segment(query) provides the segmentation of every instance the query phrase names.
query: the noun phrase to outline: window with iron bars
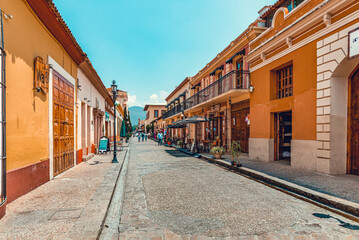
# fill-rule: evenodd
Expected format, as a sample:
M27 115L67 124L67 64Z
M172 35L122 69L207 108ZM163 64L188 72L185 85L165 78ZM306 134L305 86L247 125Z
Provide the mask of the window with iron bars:
M293 96L293 65L290 65L276 71L276 98L279 99L291 96Z

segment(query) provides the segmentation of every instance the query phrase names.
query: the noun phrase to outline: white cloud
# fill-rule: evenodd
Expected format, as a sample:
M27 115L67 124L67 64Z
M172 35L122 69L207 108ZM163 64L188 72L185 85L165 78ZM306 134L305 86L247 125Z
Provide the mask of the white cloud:
M154 93L147 98L137 99L136 95L134 95L128 94L128 105L129 107L134 106L140 106L142 107L147 104L166 104L165 98L168 96L168 92L161 90L156 93Z
M129 107L134 106L138 106L137 103L137 99L136 95L132 95L128 94L128 105Z
M158 97L159 98L157 94L155 93L150 96L150 100L157 101L158 101Z
M145 103L146 104L166 104L165 98L167 97L168 93L165 91L161 90L159 91L157 92L159 93L153 93Z

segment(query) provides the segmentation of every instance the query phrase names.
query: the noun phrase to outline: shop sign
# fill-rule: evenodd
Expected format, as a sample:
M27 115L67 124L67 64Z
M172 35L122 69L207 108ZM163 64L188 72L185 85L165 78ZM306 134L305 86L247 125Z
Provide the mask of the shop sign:
M105 112L105 121L108 122L109 122L109 113L107 112Z
M359 28L356 28L348 33L349 42L348 51L348 58L351 59L355 57L359 56Z
M38 93L39 92L41 91L45 93L49 92L48 91L49 81L49 65L44 63L43 59L40 57L36 57L35 60L35 65L34 70L35 68L34 81L34 87Z

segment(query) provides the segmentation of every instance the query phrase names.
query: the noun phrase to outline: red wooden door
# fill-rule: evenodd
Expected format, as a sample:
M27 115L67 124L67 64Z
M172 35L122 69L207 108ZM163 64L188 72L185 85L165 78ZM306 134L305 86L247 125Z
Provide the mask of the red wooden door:
M349 154L348 173L359 175L359 149L358 151L359 145L359 70L358 68L351 78L350 89L350 101L349 112L350 116L349 133Z
M54 131L53 135L54 153L54 176L58 175L68 169L74 165L74 96L74 86L70 83L59 74L54 71L53 78L53 127Z

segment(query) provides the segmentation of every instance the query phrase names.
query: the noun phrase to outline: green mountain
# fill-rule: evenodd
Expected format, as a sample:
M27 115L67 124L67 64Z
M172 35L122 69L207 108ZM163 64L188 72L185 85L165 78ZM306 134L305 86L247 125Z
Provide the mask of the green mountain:
M129 107L128 109L130 113L130 116L132 125L137 125L139 117L142 121L143 120L146 118L146 113L147 112L143 111L143 107L135 106L131 106L133 107Z

